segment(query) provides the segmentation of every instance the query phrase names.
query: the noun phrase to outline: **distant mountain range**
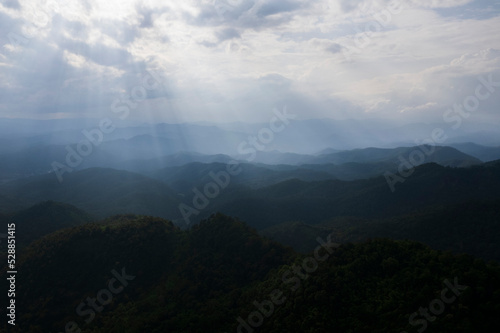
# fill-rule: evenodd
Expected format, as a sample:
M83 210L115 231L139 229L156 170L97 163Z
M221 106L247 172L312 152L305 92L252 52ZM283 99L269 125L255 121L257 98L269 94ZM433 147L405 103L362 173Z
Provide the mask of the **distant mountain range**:
M195 163L180 167L167 168L154 173L150 177L130 172L110 169L92 168L67 174L64 182L60 183L50 174L28 178L4 184L0 189L0 206L28 207L42 201L51 200L72 204L99 218L114 214L131 213L158 216L171 219L179 225L186 225L186 214L180 209L180 205L197 210L189 215L189 220L194 223L218 211L242 218L252 226L260 229L288 221L301 221L311 224L316 224L337 216L382 217L395 216L433 205L450 204L473 200L492 200L500 197L500 162L491 162L487 164L463 168L443 167L433 163L418 166L412 175L396 187L396 193L392 193L385 178L380 176L369 179L350 181L327 179L328 174L299 168L281 171L241 164L241 174L229 178L227 186L216 185L213 176L225 170L226 164L205 164ZM216 196L207 194L206 185L211 183L218 188ZM201 209L197 208L196 200L207 203Z
M423 146L391 148L368 148L334 152L326 150L324 154L308 155L275 151L257 152L251 161L247 160L247 156L219 154L203 154L194 152L178 151L170 147L167 139L160 139L149 136L140 136L128 140L122 139L106 142L92 148L90 156L80 156L76 145L68 146L35 146L0 156L0 183L31 176L54 172L54 168L69 167L73 170L81 170L93 167L116 168L141 173L148 175L160 169L181 166L191 163L228 163L235 160L241 163L251 163L261 167L283 171L289 166L330 174L332 178L349 180L373 177L398 168L401 157L407 159L416 151L433 151L432 154L423 154L424 158L414 165L433 162L444 166L465 167L482 163L481 159L462 152L457 148L439 146L435 147ZM483 147L469 144L464 149L488 161L500 158L500 149ZM69 164L68 159L75 164ZM283 166L276 169L276 165Z
M125 171L97 168L92 168L68 174L67 178L61 184L50 174L28 178L4 184L0 190L7 198L27 207L42 201L50 200L72 204L90 213L96 217L104 217L115 214L133 212L137 214L143 214L159 216L170 216L174 218L179 214L177 205L180 201L176 194L166 184L141 175Z
M191 162L225 162L225 156L251 163L296 165L315 164L375 163L392 159L391 154L399 154L398 150L389 151L398 147L413 147L416 141L429 137L433 130L444 124L416 124L398 125L390 121L375 120L371 121L319 119L295 120L264 144L260 143L259 133L269 127L269 124L245 124L241 123L223 124L130 124L126 122L114 122L111 129L104 134L99 127L100 120L44 120L0 119L0 183L29 176L50 172L54 161L65 164L69 151L78 151L78 143L94 141L90 154L84 156L75 168L80 169L99 167L123 168L132 171L143 171L175 166ZM447 140L440 145L455 148L468 156L451 156L448 161L440 157L429 157L427 162L435 162L444 165L460 165L463 159L468 163L476 163L471 156L483 162L500 159L500 133L488 124L483 124L481 132L476 128L468 128L466 123L457 131L446 131ZM253 155L249 151L256 152L255 159L249 160ZM252 144L253 137L258 142ZM381 147L368 149L364 147Z
M499 159L500 153L500 147L487 147L472 143L461 143L459 144L451 144L450 146L462 152L471 156L475 157L484 162L494 161Z

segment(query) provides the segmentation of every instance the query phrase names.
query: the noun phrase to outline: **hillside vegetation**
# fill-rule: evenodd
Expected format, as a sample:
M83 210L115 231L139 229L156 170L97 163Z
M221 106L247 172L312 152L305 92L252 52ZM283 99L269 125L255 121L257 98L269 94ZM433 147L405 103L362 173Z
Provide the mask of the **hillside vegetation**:
M457 286L456 297L450 289L445 292L447 299L453 299L434 321L426 323L429 332L464 332L493 330L497 325L496 315L500 309L500 268L498 264L489 264L469 256L457 256L436 251L418 243L380 240L358 244L334 245L325 237L315 253L300 255L274 242L265 239L241 222L220 214L214 216L188 231L182 231L166 220L148 217L119 216L102 223L93 223L62 230L40 239L26 249L18 266L17 325L8 332L64 332L65 327L94 333L115 332L224 332L245 331L242 324L258 326L259 332L395 332L414 330L424 325L420 314L410 324L409 317L441 296L444 289ZM256 323L251 314L257 311L264 313L262 323ZM2 288L6 288L6 275L2 269ZM276 301L271 311L268 299ZM5 315L3 306L0 314Z

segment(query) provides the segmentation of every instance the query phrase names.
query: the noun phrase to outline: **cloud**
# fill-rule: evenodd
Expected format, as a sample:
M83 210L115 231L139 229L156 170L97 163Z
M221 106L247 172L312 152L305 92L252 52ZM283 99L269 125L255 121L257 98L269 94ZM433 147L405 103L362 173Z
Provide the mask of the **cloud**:
M236 29L230 28L226 28L216 33L217 38L219 42L237 38L241 38L241 37L239 33Z
M370 14L385 8L386 9L392 6L401 6L413 8L428 8L432 9L460 7L471 3L475 0L399 0L381 0L377 1L365 0L340 0L340 5L343 11L347 13L352 12L358 12L355 14Z
M291 85L292 81L279 74L275 73L270 73L272 74L267 74L262 76L258 78L261 88L265 90L278 90L289 89Z
M341 44L333 43L332 44L326 47L325 50L331 53L335 54L341 52L342 48Z
M445 8L458 7L463 6L470 3L474 1L475 0L411 0L411 3L417 6L419 6L427 8Z
M2 5L5 7L15 9L19 9L21 8L20 4L18 0L6 0L2 2Z
M155 11L151 10L144 11L144 9L141 13L143 17L142 16L142 21L140 25L141 28L149 28L153 27L153 16L154 12Z
M154 27L155 22L161 15L169 10L169 7L159 6L161 7L155 6L151 7L144 4L136 4L136 9L137 13L142 17L139 18L140 22L139 27L142 28L150 28Z
M188 24L203 26L217 26L227 24L229 23L235 25L246 13L250 12L255 5L255 1L251 0L216 0L209 3L202 2L199 6L198 13L194 14L188 12L184 12L184 16Z
M208 48L214 48L218 46L218 44L213 42L205 41L200 42L199 44L204 46Z
M322 117L341 118L380 117L412 121L419 118L440 121L442 110L474 88L478 76L499 72L500 45L494 30L500 26L500 9L486 1L414 0L387 16L392 0L369 1L365 0L320 0L312 2L303 0L190 0L166 3L158 0L115 2L89 0L68 2L53 8L37 2L37 11L46 13L44 25L36 23L27 2L4 2L0 9L0 29L9 33L0 37L0 116L30 117L42 115L110 116L110 104L139 84L147 71L154 70L164 81L163 91L149 91L147 99L140 104L141 111L130 115L131 119L149 117L160 121L239 120L265 121L271 108L293 104L301 118ZM493 97L485 103L483 114L500 123L500 116L491 112L499 107L500 101ZM21 37L22 43L12 43L9 32ZM352 60L345 58L350 51Z
M281 13L294 11L300 8L301 4L295 1L288 1L283 1L278 2L274 1L270 1L262 4L257 11L257 16L264 17Z

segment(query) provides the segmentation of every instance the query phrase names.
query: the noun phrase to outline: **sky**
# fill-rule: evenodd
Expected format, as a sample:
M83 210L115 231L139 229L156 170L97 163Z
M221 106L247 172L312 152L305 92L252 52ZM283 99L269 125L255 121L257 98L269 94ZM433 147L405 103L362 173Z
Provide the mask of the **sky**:
M457 104L472 103L473 111L464 116L468 121L500 125L500 28L500 0L379 0L375 1L353 0L196 0L173 1L91 0L55 1L2 0L0 4L0 118L58 119L63 118L111 118L126 121L159 122L261 122L273 116L273 109L286 107L299 119L321 118L344 119L385 119L404 123L419 122L442 122L448 110ZM481 100L475 98L479 84L485 80L494 83L480 88Z

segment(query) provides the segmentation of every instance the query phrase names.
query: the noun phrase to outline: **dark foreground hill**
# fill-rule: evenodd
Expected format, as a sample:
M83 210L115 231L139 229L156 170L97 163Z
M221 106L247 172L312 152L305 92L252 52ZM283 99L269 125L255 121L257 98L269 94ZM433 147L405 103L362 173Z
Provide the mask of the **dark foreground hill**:
M185 332L388 332L415 331L426 326L428 332L453 332L492 331L497 327L497 315L500 310L500 267L468 256L456 256L431 250L417 243L380 240L354 245L344 245L339 248L326 238L318 241L317 250L307 255L298 255L290 249L263 238L242 223L222 215L213 216L189 231L182 231L169 222L161 219L128 215L109 219L103 223L83 225L51 234L34 243L22 255L17 266L16 296L17 314L15 327L8 327L8 332L90 332L94 333ZM5 268L0 275L1 290L7 290ZM6 304L2 304L0 315L5 318ZM0 330L5 331L8 325L4 319Z
M16 238L17 246L25 246L33 241L58 230L88 223L95 219L87 213L71 205L52 201L46 201L35 205L27 209L21 211L15 214L9 219L5 219L7 223L15 223L17 233Z
M18 263L18 275L16 296L18 313L16 329L11 332L63 332L67 323L75 322L85 331L96 328L107 312L112 313L125 305L128 311L148 311L148 319L157 318L149 322L138 316L126 325L134 328L136 332L144 332L144 325L154 327L157 320L174 323L185 330L187 317L201 327L211 324L203 318L206 306L215 302L218 313L211 316L211 320L223 320L242 289L257 281L263 280L270 270L286 263L294 255L292 251L262 238L242 224L222 216L212 219L188 233L178 229L170 222L156 218L120 216L114 219L109 219L103 224L88 224L54 233L36 242L22 252L22 258ZM116 295L113 302L106 305L106 312L94 319L87 305L76 312L80 303L85 301L87 297L101 297L100 291L106 289ZM143 308L141 304L151 301L150 296L157 302L155 309ZM2 286L6 287L6 270L2 268ZM118 275L122 277L119 283L109 284L110 280ZM123 280L124 273L135 277L131 280ZM6 305L1 307L4 319ZM155 314L162 314L158 319Z
M288 222L262 230L262 234L283 244L291 246L297 250L303 252L311 251L315 246L317 237L332 234L335 241L341 243L366 241L371 238L383 237L398 240L411 240L425 243L434 249L451 251L455 253L467 253L486 260L494 260L500 263L500 199L491 201L473 201L447 206L438 206L427 208L403 215L387 218L372 219L355 217L339 217L317 225L309 225L299 222Z

